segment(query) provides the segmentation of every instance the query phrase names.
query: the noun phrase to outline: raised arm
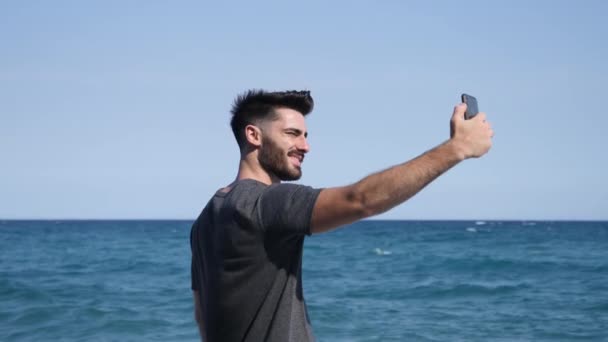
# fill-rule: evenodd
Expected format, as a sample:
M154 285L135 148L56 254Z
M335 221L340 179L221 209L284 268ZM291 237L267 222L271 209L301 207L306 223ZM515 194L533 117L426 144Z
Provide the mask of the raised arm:
M463 119L467 104L460 104L454 108L451 122L451 137L448 141L417 157L404 163L366 177L354 184L347 186L323 189L319 195L314 207L312 217L312 233L320 233L368 217L382 213L411 198L428 184L455 165L468 158L475 158L484 155L491 148L493 132L486 118L485 113L480 113L472 119L468 120Z

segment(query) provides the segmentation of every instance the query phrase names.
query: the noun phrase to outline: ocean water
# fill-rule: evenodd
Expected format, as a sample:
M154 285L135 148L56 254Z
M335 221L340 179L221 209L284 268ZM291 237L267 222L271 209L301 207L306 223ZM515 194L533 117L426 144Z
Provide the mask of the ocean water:
M363 221L340 230L308 238L305 244L304 261L304 290L314 331L319 341L608 341L608 222L430 221ZM0 341L197 341L197 331L194 322L189 270L190 262L189 237L190 221L0 221Z

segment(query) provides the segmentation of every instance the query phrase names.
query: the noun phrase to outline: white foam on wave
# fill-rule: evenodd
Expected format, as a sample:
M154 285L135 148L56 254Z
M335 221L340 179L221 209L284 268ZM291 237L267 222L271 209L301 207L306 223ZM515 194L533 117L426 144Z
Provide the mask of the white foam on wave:
M475 224L478 225L484 225L487 223L484 221L476 221Z
M391 251L383 250L379 248L375 248L375 250L374 250L377 255L391 255L392 253Z
M477 229L473 227L468 227L467 226L466 231L471 232L477 232Z

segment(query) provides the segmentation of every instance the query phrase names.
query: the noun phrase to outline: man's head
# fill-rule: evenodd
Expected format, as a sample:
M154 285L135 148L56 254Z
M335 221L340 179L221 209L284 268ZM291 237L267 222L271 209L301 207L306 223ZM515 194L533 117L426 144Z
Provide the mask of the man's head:
M309 91L268 92L260 90L251 90L237 97L233 105L231 125L234 134L242 154L257 150L257 157L260 165L268 173L282 180L295 180L301 178L301 163L309 148L306 139L307 134L304 116L312 111L314 103Z

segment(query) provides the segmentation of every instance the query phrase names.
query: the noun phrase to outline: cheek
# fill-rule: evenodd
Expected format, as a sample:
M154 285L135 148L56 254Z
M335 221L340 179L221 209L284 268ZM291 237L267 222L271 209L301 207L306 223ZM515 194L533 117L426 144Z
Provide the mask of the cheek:
M288 138L283 138L279 140L278 139L276 146L278 148L286 152L287 151L291 149L294 144L292 140Z

